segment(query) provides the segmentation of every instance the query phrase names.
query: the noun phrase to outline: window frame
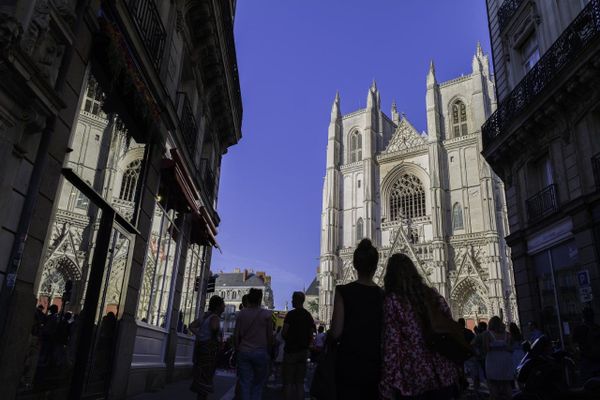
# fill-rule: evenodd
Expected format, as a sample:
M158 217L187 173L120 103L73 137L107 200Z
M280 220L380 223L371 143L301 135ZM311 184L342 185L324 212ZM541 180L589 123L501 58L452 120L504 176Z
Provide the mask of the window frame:
M350 133L349 140L349 163L353 163L355 162L362 161L362 135L358 129L357 129Z

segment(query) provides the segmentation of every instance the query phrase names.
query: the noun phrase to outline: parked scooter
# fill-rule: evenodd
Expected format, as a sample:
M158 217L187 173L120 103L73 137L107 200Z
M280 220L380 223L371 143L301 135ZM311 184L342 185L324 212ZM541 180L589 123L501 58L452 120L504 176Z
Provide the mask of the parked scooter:
M513 400L560 400L564 399L583 400L600 399L600 378L592 378L581 387L574 387L574 362L563 350L555 351L551 341L547 336L542 336L535 341L517 368L517 381L520 392L513 396Z

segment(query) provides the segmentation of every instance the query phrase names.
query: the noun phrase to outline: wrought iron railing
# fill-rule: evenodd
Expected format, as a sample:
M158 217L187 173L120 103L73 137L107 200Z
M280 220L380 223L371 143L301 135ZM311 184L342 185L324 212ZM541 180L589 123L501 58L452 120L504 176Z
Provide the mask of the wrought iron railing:
M544 90L548 87L563 69L574 62L576 58L594 41L600 38L600 0L592 0L570 24L549 49L544 54L538 62L500 104L497 109L484 124L482 128L484 147L498 136L506 132L508 125Z
M600 153L592 157L592 166L596 189L600 191Z
M159 70L166 41L166 32L154 0L129 0L127 3L142 39L156 69Z
M189 150L190 156L193 160L196 146L197 136L197 132L198 132L196 120L188 97L185 93L179 92L178 102L180 102L179 121L180 130L181 130L185 144Z
M499 30L502 31L514 15L524 1L525 0L505 0L499 8L497 14Z
M534 222L542 218L550 215L558 211L559 208L557 196L556 185L551 184L533 196L529 198L526 202L528 217L529 222Z

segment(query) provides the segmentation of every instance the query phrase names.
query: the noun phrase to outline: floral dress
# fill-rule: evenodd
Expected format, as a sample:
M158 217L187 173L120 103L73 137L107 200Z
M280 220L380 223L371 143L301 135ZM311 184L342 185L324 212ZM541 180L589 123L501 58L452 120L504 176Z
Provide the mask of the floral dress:
M426 347L423 333L416 315L410 303L403 300L395 294L385 296L384 305L384 333L382 378L380 384L380 393L384 399L393 399L397 393L403 396L416 396L429 391L454 386L458 380L458 368L453 362L436 353L431 351ZM449 308L443 297L438 294L440 307L447 315L451 316Z

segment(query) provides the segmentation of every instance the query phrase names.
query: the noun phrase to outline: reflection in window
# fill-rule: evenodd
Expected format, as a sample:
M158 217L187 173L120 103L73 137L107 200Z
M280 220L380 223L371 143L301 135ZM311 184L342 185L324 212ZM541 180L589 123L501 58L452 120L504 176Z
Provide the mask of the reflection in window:
M464 229L463 214L461 205L458 202L454 204L452 212L452 218L453 230L457 230Z
M183 314L183 323L182 330L186 330L189 325L197 316L196 310L198 298L203 287L201 283L202 279L202 249L199 245L190 243L187 249L187 253L185 261L184 281L182 291L181 305L180 308Z
M457 137L468 134L467 116L466 111L466 105L460 100L456 100L451 107L452 111L452 127L453 137Z
M405 174L392 186L389 203L390 211L390 220L395 221L404 218L412 218L421 217L426 215L425 198L425 192L421 181L414 175Z
M140 175L141 167L141 160L137 159L139 160L135 160L128 165L124 172L120 190L119 198L123 200L129 201L133 201L135 198L135 193L137 186L137 182Z
M351 134L350 141L350 163L356 162L362 160L362 136L357 130Z
M521 57L524 72L526 73L532 69L539 60L540 58L539 48L535 31L530 34L528 38L524 41L519 50Z
M169 315L168 305L171 289L171 283L175 266L177 242L179 231L175 225L176 214L174 210L167 211L157 202L152 225L152 230L145 261L143 282L138 303L138 318L147 323L165 328Z
M91 74L90 76L86 92L83 110L92 114L99 116L103 116L102 109L103 102L105 97L96 80Z

